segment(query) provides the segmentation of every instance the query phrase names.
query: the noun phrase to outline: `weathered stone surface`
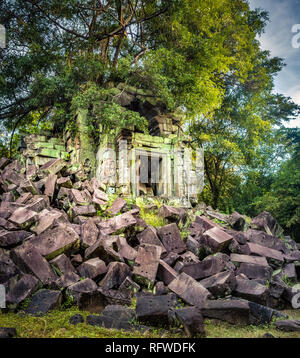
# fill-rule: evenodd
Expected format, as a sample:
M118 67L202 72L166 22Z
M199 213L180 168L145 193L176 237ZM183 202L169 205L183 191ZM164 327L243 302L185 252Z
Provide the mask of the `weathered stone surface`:
M229 235L224 231L217 227L214 227L204 232L203 236L201 240L205 245L211 248L214 252L218 252L223 250L224 249L229 245L233 238L233 237Z
M56 227L47 230L38 236L32 239L30 239L30 243L35 247L40 254L50 260L54 258L62 253L67 252L72 252L79 248L80 240L78 234L72 229L70 225L62 223L59 223Z
M26 203L26 208L33 211L38 212L40 212L46 208L48 208L50 205L49 198L45 195L35 195L27 202Z
M57 279L54 283L50 285L52 287L50 288L59 289L66 288L79 281L80 281L80 276L73 272L69 272L65 274L64 274Z
M49 175L46 181L45 186L44 194L52 198L54 194L56 182L57 180L57 176L56 174L52 174L50 175Z
M267 258L271 258L279 261L282 262L284 261L283 256L283 254L279 251L268 248L265 247L257 244L252 243L248 243L248 244L251 254L254 254L266 257Z
M1 174L1 178L6 182L10 184L14 184L17 186L19 186L24 179L24 175L16 172L16 171L6 168Z
M180 253L185 251L186 250L186 246L180 234L180 232L176 224L174 223L167 225L162 227L157 230L157 233L161 240L167 252L171 252Z
M5 253L1 248L0 251L0 284L2 284L6 282L12 277L18 274L19 272L19 270L12 260Z
M270 266L265 266L248 263L241 263L236 272L238 274L242 274L246 275L249 279L263 279L270 280L272 274L272 270Z
M86 205L88 204L84 197L80 191L76 189L69 189L68 192L69 200L75 203L75 205Z
M196 216L195 222L201 225L204 229L204 231L205 231L209 230L215 227L219 227L220 226L216 224L207 218L203 216Z
M31 226L37 221L38 217L37 213L34 211L30 210L26 208L20 208L16 210L15 210L13 214L10 216L9 221L17 225L22 229L25 229Z
M250 323L250 310L249 305L247 301L239 300L207 300L201 307L201 311L204 317L212 318L217 319L228 322L232 324L237 324L246 325Z
M176 295L172 294L159 296L149 295L140 295L137 297L136 310L136 316L138 321L145 324L150 324L154 326L161 325L169 325L170 322L169 317L169 310L176 307L177 300Z
M267 261L265 257L256 256L242 255L236 254L232 254L231 253L230 258L232 262L245 263L258 265L265 266L269 266Z
M268 289L266 286L262 285L251 280L245 279L238 277L237 276L236 281L237 284L234 291L234 295L238 297L244 298L250 301L252 301L261 304L265 304L267 299Z
M0 159L0 168L1 170L5 168L10 162L10 159L6 158L7 157L3 157L1 158Z
M129 266L124 263L118 262L112 262L108 265L107 270L105 277L100 281L99 286L107 290L112 289L118 288L122 283L125 279L131 273L130 270Z
M200 284L211 292L214 296L215 297L224 297L231 294L231 293L234 289L236 285L236 281L234 273L231 271L225 271L212 276L200 281Z
M16 280L10 280L13 282L10 282L8 291L6 297L6 302L9 304L18 304L25 300L28 297L34 292L35 292L39 285L39 282L37 278L29 274L23 274L20 279Z
M204 301L212 297L211 293L198 282L190 276L183 272L173 280L168 286L169 289L181 298L188 304L201 307Z
M136 224L136 220L133 215L129 212L126 212L126 213L119 215L108 220L102 222L98 224L98 227L103 235L108 235L116 233L121 230Z
M158 272L157 270L157 276L164 284L169 285L178 275L178 273L170 266L165 262L166 261L161 260L159 262Z
M249 301L247 301L249 305L250 311L250 323L256 325L267 324L271 323L274 317L278 318L285 318L288 316L286 315L273 309L257 303Z
M185 332L188 337L191 338L202 336L206 335L205 334L204 320L201 311L202 310L198 307L184 307L186 308L178 309L174 311L177 318L183 326Z
M106 203L109 199L107 194L103 191L98 189L99 188L94 187L93 197L93 201L94 200L100 201Z
M81 227L81 242L83 247L86 248L87 248L95 244L97 241L99 233L99 230L97 226L93 220L92 219L88 219Z
M189 235L186 241L186 245L187 249L191 251L191 252L197 256L199 255L200 251L200 244L197 240L190 236Z
M22 204L26 204L26 202L30 200L33 196L31 193L23 193L16 201L16 203Z
M197 280L200 279L208 277L216 274L224 270L225 270L226 266L225 262L223 262L216 257L212 256L209 257L209 258L198 263L194 263L188 264L183 267L181 271L187 274Z
M244 233L248 241L252 242L253 243L261 245L266 247L272 249L279 251L283 251L284 253L284 246L285 246L282 240L271 235L269 235L263 231L249 229Z
M95 209L94 205L87 205L83 206L78 206L72 207L72 217L75 218L75 217L80 215L81 216L95 216L97 213Z
M77 269L77 270L81 277L88 278L90 278L96 281L103 275L107 272L107 268L105 262L101 260L98 258L93 258L81 264Z
M132 297L130 293L123 291L115 290L111 289L109 290L102 288L104 287L99 287L97 291L101 296L105 303L105 306L109 304L112 305L130 305L131 303L131 299Z
M33 195L37 195L39 194L39 190L38 189L32 181L28 179L24 179L20 184L19 188L24 192L28 192L32 194Z
M60 187L62 187L70 189L72 188L72 182L70 178L71 177L62 177L57 179L57 185Z
M282 320L274 323L275 327L280 330L287 332L300 332L300 320Z
M60 305L61 301L61 292L59 291L43 289L34 294L27 308L26 309L26 313L29 314L36 316L40 316L45 314L51 310L58 307Z
M27 238L29 238L32 234L29 232L23 230L19 231L12 231L0 230L0 247L7 248L15 247L17 245L21 243Z
M64 161L61 159L54 159L49 161L41 167L40 167L39 171L42 173L48 174L49 175L53 174L57 174L65 165Z
M203 226L203 225L197 222L192 222L189 227L189 233L192 238L198 241L202 236L205 231L206 231Z
M100 236L100 238L91 246L85 250L85 259L89 259L91 258L98 257L100 258L107 264L113 261L119 261L124 262L123 258L118 251L115 251L118 249L117 242L119 237L114 235L115 236L107 236L103 235L105 236Z
M273 218L271 214L265 211L261 213L256 217L252 219L250 226L255 229L265 231L268 235L272 235L277 237L281 235L283 231L277 221Z
M127 204L125 200L120 197L116 198L118 199L115 199L111 206L111 207L106 211L112 215L116 215L120 213L122 210L126 208Z
M234 230L241 231L243 231L245 227L245 221L244 217L237 212L233 212L229 217L229 222L231 226Z
M170 252L166 255L168 256L163 257L163 261L167 263L168 265L173 266L180 257L181 256L176 253Z
M70 260L65 254L61 254L49 262L51 266L52 266L57 270L58 270L60 274L67 274L71 272L73 272L75 273L76 271L72 264Z
M63 213L58 210L52 210L50 211L46 209L44 209L39 215L38 223L37 226L32 229L32 231L39 235L46 231L47 230L56 226L60 223L64 223L68 222L68 221Z
M125 237L121 236L119 236L116 241L116 243L118 250L119 253L123 258L129 260L127 261L132 261L136 259L137 255L137 251L128 244Z
M185 221L187 215L185 210L180 208L171 207L171 206L165 204L161 206L158 211L158 215L166 219L170 222L174 222L178 223L180 221Z
M35 275L43 284L48 284L53 281L57 280L57 277L52 270L49 264L36 248L30 244L22 245L16 248L11 251L11 257L17 266L25 272L31 274Z
M153 288L153 293L158 296L168 294L168 290L164 283L165 282L159 281L155 284L154 290Z
M8 221L7 220L0 217L0 231L1 229L1 228L9 230L9 231L14 230L18 230L19 228L18 226Z
M88 278L83 280L76 283L72 285L67 288L67 294L72 296L77 305L78 305L79 309L86 310L90 312L100 313L106 305L105 297L98 291L98 287L96 283L92 280Z
M136 283L128 276L127 276L120 286L119 289L120 292L124 292L127 294L133 295L140 290L140 286Z
M4 327L0 327L0 338L13 338L17 336L17 332L15 328Z
M162 247L148 244L144 244L139 247L138 252L133 269L133 274L137 282L143 284L150 284L150 285L154 283L156 278L158 267L161 254Z
M137 239L138 239L140 244L150 244L158 246L161 246L162 250L162 254L166 253L166 249L164 247L162 243L159 239L156 232L156 229L151 226L148 226L147 228L137 235Z

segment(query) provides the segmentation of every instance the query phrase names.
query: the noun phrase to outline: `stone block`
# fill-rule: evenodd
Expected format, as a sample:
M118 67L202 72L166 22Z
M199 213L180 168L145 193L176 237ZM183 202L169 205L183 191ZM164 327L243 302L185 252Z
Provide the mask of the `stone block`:
M226 266L226 263L218 259L217 257L212 256L198 263L195 263L187 264L182 268L181 272L183 272L197 280L205 278L216 274L220 272L225 270Z
M169 310L175 309L177 302L176 295L172 294L159 296L149 295L140 295L137 297L136 308L136 317L138 321L144 324L150 324L154 326L164 325L166 326L170 325Z
M35 211L25 208L20 208L16 210L15 210L11 216L10 215L9 221L16 225L22 229L25 229L31 227L38 219L37 211L36 213Z
M38 278L43 284L48 284L57 279L57 277L52 270L49 263L46 260L39 252L35 247L27 243L22 245L12 250L11 251L11 257L14 262L20 269L26 273L32 274Z
M214 227L204 232L203 236L201 240L206 246L210 247L213 251L214 252L219 252L225 249L229 245L233 238L233 237L229 235L224 231L217 227Z
M201 337L205 336L205 331L204 320L201 311L202 310L198 307L183 307L185 308L178 309L174 311L176 318L179 320L183 327L186 334L188 338L193 338L201 336Z
M235 296L239 297L261 304L265 304L267 299L268 292L268 288L267 287L252 280L244 279L237 277L236 280L237 285L236 285L234 293Z
M55 191L55 187L57 179L57 175L56 174L52 174L48 176L47 179L45 183L45 187L44 194L50 197L50 198L54 198L53 197Z
M40 316L44 315L51 310L60 306L62 296L60 291L57 291L44 289L35 293L32 298L25 312L32 315L36 316Z
M105 262L98 258L93 258L81 264L77 269L77 270L81 277L88 278L92 279L96 281L100 279L107 271L107 268Z
M111 206L107 211L110 215L116 215L120 213L121 211L127 207L127 204L125 200L120 197L117 197L119 198L115 199Z
M241 263L236 272L238 274L242 274L246 275L249 279L263 279L270 280L273 271L270 266L264 266L255 264L247 263Z
M133 215L129 212L125 213L117 216L105 221L98 223L98 227L103 235L110 235L115 233L119 233L120 231L129 227L136 224L136 220Z
M242 255L236 254L232 254L231 253L230 258L232 262L243 263L253 264L258 265L265 266L269 266L267 261L265 257L256 256Z
M157 230L157 233L161 240L163 244L168 253L169 252L181 253L186 250L186 246L180 234L180 232L176 224L174 223L173 223L168 225L161 227Z
M30 243L36 248L39 253L47 259L50 260L63 253L71 253L79 248L80 244L80 240L78 235L72 228L69 224L59 223L56 227L49 229L45 231L37 237L30 239Z
M65 166L65 162L61 159L52 159L40 167L39 171L48 175L55 174L56 174L61 171L64 167Z
M81 227L81 243L84 248L87 248L95 244L97 241L99 234L99 230L97 226L92 219L88 219Z
M159 262L158 272L157 270L157 276L164 284L169 285L178 275L178 273L170 266L165 262L166 261L161 260Z
M231 271L225 271L212 276L200 281L200 284L207 289L212 293L214 297L224 297L231 294L231 293L234 289L236 285L236 281L234 273Z
M39 285L39 282L37 278L32 275L28 274L22 274L22 276L17 280L11 280L6 297L6 302L9 304L18 304L20 303L33 294L37 289Z
M133 269L133 274L137 282L142 284L149 285L153 285L155 281L161 254L162 247L148 244L142 244L144 245L139 247L137 257L136 257Z
M69 258L64 254L61 254L49 262L51 266L53 266L55 269L59 271L59 274L67 274L71 272L75 273L76 271L71 262Z
M183 272L173 280L168 286L168 288L187 303L190 305L197 306L201 307L206 300L212 297L211 293L198 282L190 276Z

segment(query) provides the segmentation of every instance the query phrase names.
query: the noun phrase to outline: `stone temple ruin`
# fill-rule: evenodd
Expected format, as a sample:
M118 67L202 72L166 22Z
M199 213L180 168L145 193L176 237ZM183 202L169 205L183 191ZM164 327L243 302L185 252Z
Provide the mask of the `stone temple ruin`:
M91 135L89 127L89 115L87 111L79 111L76 117L78 131L75 137L69 130L65 130L61 138L54 138L50 135L33 135L22 138L21 151L26 160L26 165L34 164L40 166L55 158L61 158L68 161L74 167L74 173L80 171L89 178L96 176L99 181L108 187L109 192L136 197L141 195L180 198L196 198L202 187L203 181L203 162L200 151L193 153L189 146L190 139L184 135L181 127L180 118L173 113L165 113L164 109L156 103L149 97L144 98L138 90L133 91L121 89L119 103L125 108L139 112L148 120L149 128L149 134L141 133L138 128L132 127L118 130L113 129L107 134L99 125L99 139L97 143Z

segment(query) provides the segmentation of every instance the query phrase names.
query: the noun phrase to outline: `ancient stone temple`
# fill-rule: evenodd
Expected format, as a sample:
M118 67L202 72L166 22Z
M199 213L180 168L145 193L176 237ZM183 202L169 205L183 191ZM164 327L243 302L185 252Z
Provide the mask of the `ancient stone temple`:
M203 159L201 150L192 151L189 144L190 140L183 132L181 127L180 118L173 113L167 113L150 98L136 90L132 91L123 88L119 97L120 104L128 109L137 111L147 119L149 134L145 134L135 127L119 129L111 129L109 133L103 131L101 127L97 128L99 134L97 143L91 136L89 121L89 112L82 110L77 113L76 120L78 131L75 137L70 131L65 130L61 138L56 138L44 136L31 136L24 138L22 148L28 164L42 165L51 158L61 158L68 161L74 168L74 172L79 171L88 177L95 176L108 187L108 192L137 197L142 195L181 198L195 198L202 188L203 182Z

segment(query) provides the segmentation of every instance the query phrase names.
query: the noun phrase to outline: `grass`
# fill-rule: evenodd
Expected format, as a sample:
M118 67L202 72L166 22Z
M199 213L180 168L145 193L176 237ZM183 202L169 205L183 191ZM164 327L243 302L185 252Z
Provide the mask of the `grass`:
M23 313L5 313L0 314L0 327L14 327L17 331L17 337L22 338L84 338L82 337L94 338L185 338L184 332L173 331L167 332L162 329L154 329L145 333L137 331L128 332L120 330L108 329L87 325L83 323L76 325L71 325L68 320L73 314L80 313L84 318L91 313L80 311L74 307L66 310L55 310L42 317L35 317L27 315ZM205 326L207 338L260 338L266 333L270 333L277 338L300 338L300 332L291 332L287 333L277 330L273 324L264 326L244 326L232 325L228 323L215 320L205 320ZM291 319L300 319L300 310L283 311L289 315Z

